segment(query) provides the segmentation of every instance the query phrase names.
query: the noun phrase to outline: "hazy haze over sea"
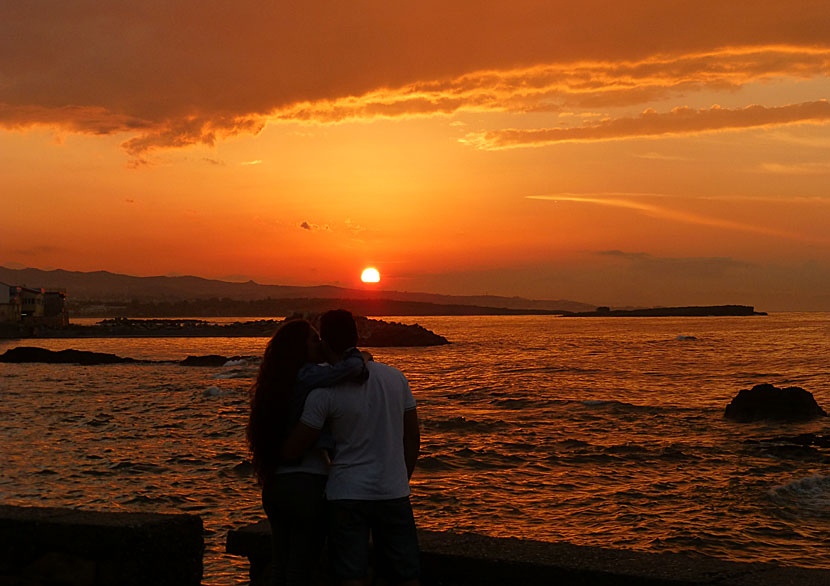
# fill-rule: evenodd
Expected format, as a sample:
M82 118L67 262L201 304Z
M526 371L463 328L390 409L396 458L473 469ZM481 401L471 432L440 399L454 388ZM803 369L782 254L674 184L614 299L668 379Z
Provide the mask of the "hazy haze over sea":
M425 527L652 551L698 552L733 560L776 561L783 564L830 568L826 539L830 528L830 449L798 446L785 438L805 433L829 435L828 419L806 424L736 424L722 419L723 406L740 390L762 382L805 387L826 410L830 409L830 313L786 314L747 318L418 317L395 320L424 325L454 342L438 348L373 348L376 359L400 368L409 376L422 420L423 453L412 485L418 525ZM244 465L248 388L256 372L255 364L244 361L215 368L190 368L172 364L130 364L99 366L0 364L0 414L4 427L0 464L0 500L6 504L68 506L108 510L195 512L203 516L207 533L205 584L228 585L247 581L247 561L222 554L226 530L260 518L259 494ZM21 345L101 351L136 358L172 361L199 354L260 355L267 339L261 338L2 340L0 352Z

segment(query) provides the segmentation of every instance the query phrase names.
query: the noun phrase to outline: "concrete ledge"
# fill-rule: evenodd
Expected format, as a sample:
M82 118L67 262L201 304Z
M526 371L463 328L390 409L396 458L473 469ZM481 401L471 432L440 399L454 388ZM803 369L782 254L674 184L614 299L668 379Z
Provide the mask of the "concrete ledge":
M422 581L425 586L459 586L521 584L531 586L557 583L573 585L630 586L767 586L827 586L830 582L830 570L822 570L776 566L771 564L729 562L707 557L665 553L651 553L517 539L421 530L419 534L423 575ZM228 532L226 552L247 557L251 560L251 586L262 585L270 558L270 525L265 520Z
M162 586L198 586L201 582L204 544L201 518L196 515L139 513L112 513L59 508L16 507L0 505L0 584L95 586L146 586L150 584Z

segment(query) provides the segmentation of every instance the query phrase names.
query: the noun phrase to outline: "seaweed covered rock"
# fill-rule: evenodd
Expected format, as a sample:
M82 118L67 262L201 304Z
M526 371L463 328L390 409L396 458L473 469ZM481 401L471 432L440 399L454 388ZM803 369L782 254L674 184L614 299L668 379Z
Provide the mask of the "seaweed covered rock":
M15 363L62 363L88 365L123 363L138 362L134 359L121 357L111 354L69 349L60 351L56 351L35 347L17 347L7 351L0 356L0 362Z
M724 417L740 422L749 422L761 420L788 421L807 421L828 415L818 404L811 393L799 387L778 388L770 384L759 384L750 389L742 389L725 409Z

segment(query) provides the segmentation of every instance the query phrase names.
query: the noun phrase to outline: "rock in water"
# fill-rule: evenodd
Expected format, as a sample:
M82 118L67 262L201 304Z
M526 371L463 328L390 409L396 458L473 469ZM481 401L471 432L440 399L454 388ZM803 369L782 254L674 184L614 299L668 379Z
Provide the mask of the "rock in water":
M799 387L778 388L770 384L759 384L750 389L742 389L726 408L724 417L740 422L748 422L760 420L795 421L806 421L828 415L818 404L811 393Z
M85 365L124 363L137 362L133 359L120 357L112 354L76 350L72 349L57 351L34 347L17 347L7 351L0 356L0 362L19 363L31 363L35 362L46 363L71 363Z
M183 360L179 362L180 365L185 366L222 366L230 359L227 357L219 355L206 355L202 356L188 356Z

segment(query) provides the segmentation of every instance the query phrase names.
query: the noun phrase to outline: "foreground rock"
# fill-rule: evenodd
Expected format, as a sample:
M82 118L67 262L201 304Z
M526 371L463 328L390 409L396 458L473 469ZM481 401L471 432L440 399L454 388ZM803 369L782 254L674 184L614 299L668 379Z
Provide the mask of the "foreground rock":
M201 585L204 544L202 519L196 515L83 511L61 508L19 507L0 505L0 584L26 586L69 585L110 586L196 586Z
M742 389L725 409L724 417L740 422L749 422L761 420L788 421L807 421L828 415L818 404L811 393L799 387L778 388L770 384L760 384L750 389Z
M75 350L71 349L59 351L53 351L46 349L34 347L17 347L7 351L0 356L0 362L15 363L64 363L86 365L125 363L139 362L134 359L121 357L112 354Z

